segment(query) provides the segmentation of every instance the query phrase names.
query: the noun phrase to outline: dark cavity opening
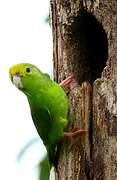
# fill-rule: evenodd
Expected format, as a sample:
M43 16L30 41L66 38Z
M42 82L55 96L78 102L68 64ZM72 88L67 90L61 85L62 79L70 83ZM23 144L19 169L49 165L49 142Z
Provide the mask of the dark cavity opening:
M68 53L69 53L70 61L72 69L71 69L76 75L80 84L84 81L88 81L92 84L96 79L101 77L101 74L103 70L106 65L106 62L108 58L108 44L107 35L101 23L90 13L85 10L80 10L78 16L76 17L72 17L70 20L70 24L66 29L67 33L66 42L67 42L69 47L70 47Z

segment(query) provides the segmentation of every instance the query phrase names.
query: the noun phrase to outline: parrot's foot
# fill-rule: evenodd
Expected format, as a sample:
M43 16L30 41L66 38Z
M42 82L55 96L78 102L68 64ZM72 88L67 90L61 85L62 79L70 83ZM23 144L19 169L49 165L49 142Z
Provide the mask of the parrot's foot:
M64 132L64 136L67 137L75 137L81 135L86 134L87 130L83 129L76 129L75 127L75 130L71 132Z
M75 137L79 137L79 135L83 135L86 134L87 130L83 129L74 128L71 132L64 132L64 136L69 138L70 142L68 149L68 151L71 151L73 146L73 138Z
M70 84L75 77L73 74L69 76L65 79L59 84L65 91L68 90Z

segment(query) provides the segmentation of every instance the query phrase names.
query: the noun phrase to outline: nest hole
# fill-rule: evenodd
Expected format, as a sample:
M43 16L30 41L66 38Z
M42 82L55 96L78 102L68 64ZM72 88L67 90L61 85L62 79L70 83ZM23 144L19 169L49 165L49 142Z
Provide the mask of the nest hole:
M92 83L98 78L100 78L103 70L106 65L106 62L108 58L108 42L107 35L101 23L97 20L95 16L85 10L80 10L78 16L76 17L72 17L70 21L71 21L70 25L67 28L67 36L66 41L69 46L70 47L68 52L69 54L72 70L76 75L80 84L85 81L88 81Z

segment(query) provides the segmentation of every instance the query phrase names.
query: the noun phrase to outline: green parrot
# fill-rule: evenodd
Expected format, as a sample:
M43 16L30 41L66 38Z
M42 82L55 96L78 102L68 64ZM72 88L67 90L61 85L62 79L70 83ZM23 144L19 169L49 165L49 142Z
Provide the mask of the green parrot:
M50 77L42 72L35 66L31 64L25 63L21 63L23 64L18 64L11 67L9 71L11 81L12 81L14 85L26 95L29 103L30 108L33 121L39 135L43 141L44 144L47 150L48 158L49 165L47 165L50 170L54 163L55 151L56 147L58 143L64 136L64 135L69 136L76 136L77 132L73 132L69 133L69 132L64 133L64 129L65 129L68 123L68 99L66 94L63 88L71 81L72 77L72 76L63 81L60 85L50 79ZM80 131L78 130L79 135L83 130ZM49 172L48 174L48 178L44 180L49 179ZM45 158L45 161L47 161L47 158ZM46 163L41 163L44 164Z

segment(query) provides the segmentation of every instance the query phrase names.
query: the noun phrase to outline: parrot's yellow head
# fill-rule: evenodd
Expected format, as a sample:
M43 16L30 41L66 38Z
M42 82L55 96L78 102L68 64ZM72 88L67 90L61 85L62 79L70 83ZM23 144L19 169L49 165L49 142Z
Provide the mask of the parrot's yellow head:
M52 81L47 74L42 73L37 67L31 64L23 63L22 64L18 64L11 67L9 71L9 75L12 82L15 86L26 94L30 94L34 92L35 90L36 88L36 90L40 88L41 89L45 88L52 83Z
M28 86L28 89L30 85L31 86L34 81L35 77L39 77L39 74L41 77L42 72L35 66L31 64L23 63L22 64L18 64L11 67L9 71L9 75L11 80L16 87L21 90L26 89Z

